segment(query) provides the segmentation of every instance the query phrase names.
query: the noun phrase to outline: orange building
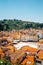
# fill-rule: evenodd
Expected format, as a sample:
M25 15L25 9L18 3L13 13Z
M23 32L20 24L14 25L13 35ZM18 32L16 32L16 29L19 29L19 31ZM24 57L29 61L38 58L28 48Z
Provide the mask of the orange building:
M28 55L23 61L21 64L22 65L34 65L34 56L30 56Z

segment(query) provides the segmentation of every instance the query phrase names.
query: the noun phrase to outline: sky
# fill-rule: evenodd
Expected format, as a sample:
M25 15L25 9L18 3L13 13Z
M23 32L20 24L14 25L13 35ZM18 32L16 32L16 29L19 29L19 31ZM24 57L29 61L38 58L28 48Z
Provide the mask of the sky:
M39 22L43 23L43 0L0 0L0 19L14 19L25 20L23 21L27 20L26 21Z

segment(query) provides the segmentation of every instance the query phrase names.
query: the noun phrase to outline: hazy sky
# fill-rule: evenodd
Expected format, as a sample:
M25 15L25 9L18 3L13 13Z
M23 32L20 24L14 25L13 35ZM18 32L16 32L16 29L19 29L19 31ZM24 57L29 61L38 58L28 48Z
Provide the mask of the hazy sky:
M43 22L43 0L0 0L0 19L18 19L31 21L42 22Z

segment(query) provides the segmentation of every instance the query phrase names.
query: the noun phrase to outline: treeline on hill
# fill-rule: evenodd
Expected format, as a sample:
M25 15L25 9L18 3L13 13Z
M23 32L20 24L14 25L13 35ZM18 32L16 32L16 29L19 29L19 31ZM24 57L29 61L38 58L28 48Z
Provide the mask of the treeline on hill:
M0 20L0 31L3 30L1 31L5 30L9 30L8 31L13 29L17 29L17 30L21 29L34 28L36 29L41 28L43 29L43 23L38 23L26 21L19 20L15 19L14 20L8 19L10 20L5 19L4 20Z

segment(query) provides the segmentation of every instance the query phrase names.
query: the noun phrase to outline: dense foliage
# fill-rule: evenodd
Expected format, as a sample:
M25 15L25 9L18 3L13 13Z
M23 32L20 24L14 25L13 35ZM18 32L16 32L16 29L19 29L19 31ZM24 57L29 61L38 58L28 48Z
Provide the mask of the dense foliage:
M0 65L12 65L10 61L4 59L0 59Z
M10 20L5 19L4 20L0 20L0 30L7 30L18 29L16 30L20 29L24 29L31 28L37 28L35 29L39 28L43 28L43 23L38 23L26 21L18 20L16 19L12 20L8 19Z

